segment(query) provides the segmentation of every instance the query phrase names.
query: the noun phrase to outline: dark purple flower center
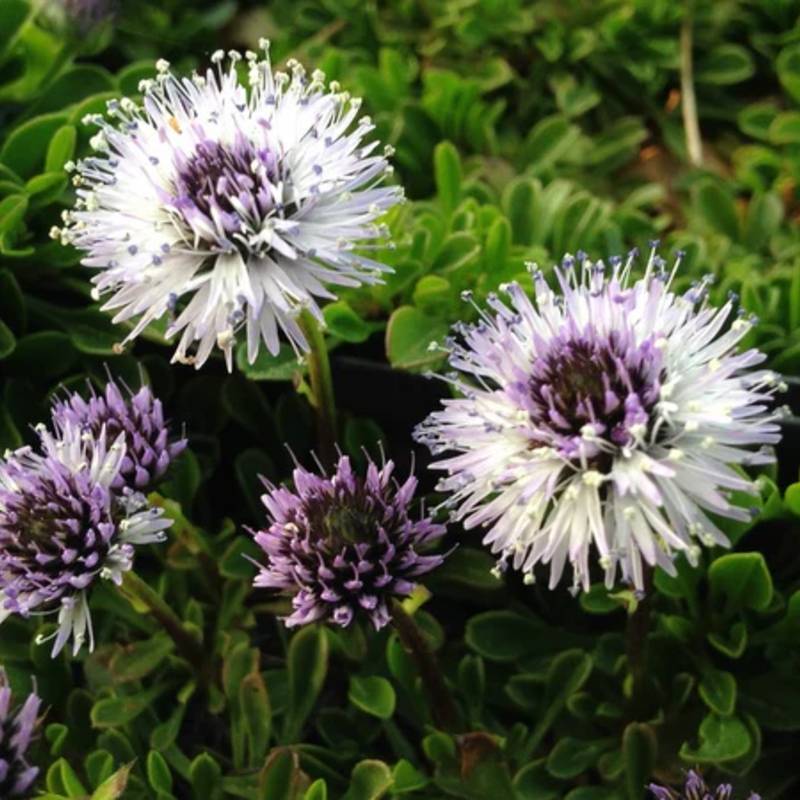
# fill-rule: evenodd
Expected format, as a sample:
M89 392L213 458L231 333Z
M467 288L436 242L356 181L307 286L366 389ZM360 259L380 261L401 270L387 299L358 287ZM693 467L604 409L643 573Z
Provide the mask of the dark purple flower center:
M73 590L85 588L103 564L108 554L116 526L111 516L108 490L91 482L86 476L70 474L66 468L50 464L52 473L31 478L22 491L2 498L5 509L0 516L0 574L3 578L6 607L18 612L16 605L18 596L33 593L39 602L52 603Z
M377 537L377 531L380 520L374 510L347 504L336 504L321 513L318 525L320 534L333 541L352 543L374 541Z
M595 336L590 331L580 335L555 339L549 351L534 363L528 386L528 404L532 420L539 426L552 431L558 450L568 458L576 455L587 426L591 426L593 435L619 447L630 445L639 431L647 431L664 377L661 354L650 339L635 347L625 334L613 333L606 337Z
M241 134L231 146L210 140L200 141L190 159L180 157L177 161L177 174L171 204L184 219L188 227L194 231L206 226L216 229L216 234L203 237L215 245L224 240L236 247L237 241L233 238L245 228L258 225L276 205L271 189L279 180L279 168L276 154L266 149L257 149L253 143Z

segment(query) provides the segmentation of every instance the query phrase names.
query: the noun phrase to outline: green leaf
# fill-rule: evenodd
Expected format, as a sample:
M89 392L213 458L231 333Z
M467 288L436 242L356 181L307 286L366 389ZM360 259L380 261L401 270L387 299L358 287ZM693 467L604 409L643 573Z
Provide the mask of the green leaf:
M782 201L779 195L773 192L763 192L755 195L749 203L745 223L744 239L748 247L754 250L758 250L766 246L772 237L777 233L784 218L784 209Z
M94 751L87 756L84 762L85 770L90 785L98 787L114 774L114 758L108 751L103 749Z
M14 274L9 269L1 269L0 274L0 320L4 321L13 332L22 333L25 328L27 319L27 311L25 301L20 287Z
M685 741L680 750L680 757L689 764L697 764L702 765L723 763L735 760L747 753L751 745L751 735L745 723L736 716L724 717L711 713L704 718L699 729L699 746L695 748Z
M150 639L138 642L122 647L111 660L109 669L115 681L121 683L139 680L154 671L174 649L174 641L163 633Z
M704 178L693 187L693 202L696 212L701 220L710 228L726 236L733 241L737 241L739 237L739 221L733 198L727 187L719 181L709 178Z
M738 123L743 132L754 138L764 140L768 139L768 131L771 123L778 112L778 108L776 104L770 100L766 102L756 102L744 107L738 114Z
M386 333L386 348L388 358L393 367L410 370L419 370L433 366L443 360L442 352L438 350L430 350L431 342L440 343L448 333L448 324L430 316L411 306L402 306L393 312L389 320Z
M279 748L272 751L266 763L259 776L259 800L300 800L303 796L308 785L308 780L300 768L298 755L288 748Z
M746 649L748 637L747 632L747 627L743 622L739 621L734 623L726 633L716 631L712 631L707 634L707 638L710 644L721 653L731 658L740 658Z
M3 56L27 20L33 9L25 0L4 0L0 5L0 56Z
M484 660L479 656L467 654L459 661L458 674L458 686L467 708L470 719L477 720L481 715L484 699L486 684L486 676Z
M221 400L223 407L232 418L246 429L249 434L261 440L266 439L265 431L272 431L273 427L271 423L272 410L262 388L250 381L243 374L234 374L227 377L222 387Z
M303 800L328 800L327 786L324 779L320 778L311 785L303 796Z
M29 178L38 173L43 167L50 142L53 136L67 121L67 117L59 112L35 117L16 128L9 134L0 150L0 161L12 168L21 178Z
M560 110L569 117L576 117L582 115L596 106L602 101L602 96L588 83L579 84L571 73L560 73L550 79L550 85L554 92Z
M92 708L91 713L92 725L99 728L111 728L123 726L131 722L147 709L151 700L145 693L137 693L136 695L107 697L97 701Z
M465 634L465 642L474 650L488 660L504 662L513 661L531 652L537 639L542 635L544 625L537 619L508 611L488 611L472 617L467 623Z
M325 681L328 668L328 640L323 628L316 625L307 625L295 634L290 643L287 658L289 689L288 707L285 721L284 740L290 743L298 741L305 721L313 708Z
M651 774L656 762L657 750L657 742L655 734L650 725L642 723L632 722L626 726L622 740L622 751L625 769L625 784L629 800L642 800L642 790Z
M401 794L413 792L423 789L428 785L429 779L417 769L412 763L405 759L400 759L395 765L392 771L393 784L392 789L393 794Z
M219 560L219 573L228 579L252 581L256 569L249 559L257 560L262 553L251 537L239 536L232 541Z
M250 380L259 381L292 381L296 375L302 375L305 371L305 365L298 361L298 357L290 345L283 343L277 355L273 355L262 345L253 364L248 363L247 348L246 343L241 343L236 350L236 358L237 366Z
M695 71L695 78L698 83L705 83L719 85L726 85L738 83L747 79L754 74L755 68L753 58L749 51L740 45L726 43L715 47L699 57Z
M63 169L66 162L74 157L77 138L77 130L75 126L71 125L64 125L56 131L49 143L45 163L45 172L55 172Z
M510 251L512 231L510 222L505 217L497 217L488 229L484 251L484 260L489 270L498 270L503 267L508 259Z
M173 781L171 772L169 766L160 752L154 750L150 750L147 757L146 764L146 771L149 784L154 790L166 793L171 793L173 786Z
M513 786L521 800L559 800L563 797L562 784L554 779L546 770L544 758L524 765L514 777Z
M786 490L784 497L784 502L788 510L795 515L800 516L800 482L798 482L790 485Z
M67 187L68 181L67 175L60 171L46 172L35 176L28 181L25 188L28 193L31 208L39 208L57 200Z
M116 79L120 92L125 95L131 96L139 94L139 84L142 80L151 79L155 76L154 64L151 60L147 59L128 64L117 73Z
M239 690L239 702L243 713L251 766L256 766L262 763L267 751L272 730L272 711L266 685L262 676L259 671L252 671L241 683Z
M596 763L598 758L609 746L607 742L599 741L586 741L568 736L558 740L555 746L550 752L547 759L547 770L552 776L563 779L571 779L580 775Z
M218 762L208 753L202 753L191 762L189 776L195 800L217 800L222 797L222 771Z
M504 582L492 572L497 560L487 552L468 547L458 547L426 581L436 592L456 596L474 596L474 592L495 593L503 589Z
M41 331L18 338L16 350L7 360L8 368L33 379L50 380L66 373L77 362L77 353L67 335L56 331Z
M800 111L786 111L778 114L771 123L768 132L769 140L774 144L780 145L787 144L796 144L800 143Z
M582 609L587 612L593 614L606 614L623 609L623 606L618 599L614 598L603 583L596 583L591 586L589 591L581 593L579 600Z
M513 243L527 245L531 243L533 236L533 222L536 211L537 201L541 188L539 182L525 178L517 178L508 185L503 194L503 205L512 228Z
M436 145L434 152L434 170L438 197L444 214L448 216L452 214L458 204L460 197L460 188L462 177L460 159L458 151L453 144L447 141L443 141Z
M788 93L792 96L795 101L800 101L800 44L794 43L784 48L779 54L776 61L776 66L779 79L782 84Z
M709 668L703 672L698 687L700 697L710 710L722 716L729 716L734 712L736 704L736 679L730 672Z
M380 427L372 419L350 417L345 424L344 439L345 451L358 463L363 463L365 450L374 460L379 460L381 456L380 444L387 439Z
M24 219L28 206L28 199L25 195L19 194L12 194L0 201L0 238L5 234L12 234Z
M31 109L30 113L37 116L45 113L54 112L103 93L108 92L114 88L114 80L111 74L105 69L97 65L85 64L80 64L72 66L65 70L47 87Z
M772 579L763 556L759 553L729 553L718 558L711 564L708 575L712 601L720 605L724 605L725 613L729 615L745 609L764 611L770 606L773 593Z
M370 325L359 317L346 301L340 300L326 305L323 312L328 332L332 335L349 343L362 343L371 335L372 329Z
M115 800L122 797L127 787L129 777L133 764L128 764L120 769L110 777L99 787L94 792L91 796L91 800Z
M573 147L578 138L580 131L565 117L561 115L554 115L540 120L528 134L522 149L522 156L531 173L539 174L553 165Z
M342 800L379 800L391 788L393 781L391 770L384 762L376 760L365 760L358 763L352 771L350 787Z
M358 708L365 712L381 719L389 719L394 715L396 700L395 692L390 682L381 676L351 676L348 697L349 701Z
M437 275L425 275L416 284L412 297L414 305L427 315L442 315L451 307L454 290L447 279Z
M592 671L592 660L588 654L576 649L562 652L550 662L545 685L542 705L543 711L538 717L536 725L526 746L526 752L530 754L535 752L549 730L563 710L569 697L580 689L588 679Z
M15 348L16 344L15 336L2 319L0 319L0 360L11 354Z

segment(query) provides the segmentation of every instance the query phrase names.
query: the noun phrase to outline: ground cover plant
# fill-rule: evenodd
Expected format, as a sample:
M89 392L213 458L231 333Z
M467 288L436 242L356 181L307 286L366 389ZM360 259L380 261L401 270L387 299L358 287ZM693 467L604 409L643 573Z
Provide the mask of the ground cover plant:
M382 3L348 0L0 0L0 798L367 800L380 798L502 800L748 800L795 797L800 716L800 463L797 446L800 358L800 4L792 0L602 0L400 0Z

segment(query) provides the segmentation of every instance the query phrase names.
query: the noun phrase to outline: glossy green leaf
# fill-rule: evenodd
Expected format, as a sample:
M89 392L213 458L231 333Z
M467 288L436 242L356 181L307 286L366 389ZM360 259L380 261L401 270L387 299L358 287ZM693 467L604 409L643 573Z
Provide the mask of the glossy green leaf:
M289 678L289 704L285 721L284 740L291 743L298 740L306 719L313 708L324 683L328 668L328 641L323 628L315 625L309 625L300 629L291 639L287 657L287 666Z
M773 593L772 578L763 556L759 553L731 553L722 556L714 561L709 569L709 580L712 600L723 605L726 613L731 614L743 609L764 610L769 606Z
M447 334L448 330L447 324L410 306L404 306L395 310L390 317L386 333L386 347L389 360L393 367L415 371L429 368L443 360L442 353L437 349L431 349L431 343L439 344Z
M379 676L351 676L348 697L349 701L358 708L365 712L381 719L388 719L393 716L396 702L396 697L393 687L389 681Z

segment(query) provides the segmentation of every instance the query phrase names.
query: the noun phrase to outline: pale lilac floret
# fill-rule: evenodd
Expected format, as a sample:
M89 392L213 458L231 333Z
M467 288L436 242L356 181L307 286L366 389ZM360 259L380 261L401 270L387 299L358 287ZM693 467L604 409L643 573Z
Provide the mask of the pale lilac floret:
M734 314L734 298L718 309L707 303L706 281L679 295L671 287L679 259L670 275L653 247L642 279L630 278L635 256L605 264L567 255L556 270L557 291L534 269L534 300L516 283L504 287L508 302L492 295L477 325L459 325L448 343L452 382L460 396L448 400L419 427L416 435L438 457L433 466L446 473L438 488L451 494L447 504L467 529L488 527L484 540L499 557L499 570L510 564L532 582L536 564L550 564L550 587L557 585L568 561L572 566L574 590L590 586L590 551L594 548L609 588L620 569L624 580L643 590L645 565L658 565L673 574L675 554L684 553L694 564L702 546L730 544L712 517L750 520L752 511L732 502L731 492L756 493L756 485L736 466L765 464L775 460L769 447L779 440L778 412L769 409L780 381L773 372L756 368L765 358L759 351L736 349L753 322Z
M241 83L237 66L243 57L232 50L227 69L221 50L211 57L217 66L186 78L175 77L162 60L156 79L143 82L143 105L126 98L109 104L109 118L92 117L101 130L92 140L97 154L76 164L77 202L63 230L55 229L52 234L84 251L83 263L100 271L93 279L97 297L108 296L103 307L115 311L114 322L135 322L125 341L133 340L153 321L167 316L166 337L178 337L174 360L202 366L215 347L221 349L231 370L235 343L241 333L251 364L263 343L273 355L279 351L281 333L299 351L308 347L296 318L304 308L321 320L318 300L336 297L329 287L375 283L388 268L362 254L385 238L388 230L377 220L403 198L401 188L380 186L392 169L376 143L364 139L374 127L368 117L358 117L360 102L325 81L321 71L308 76L298 62L288 62L290 73L274 72L267 56L245 53L247 84Z
M441 564L445 556L421 553L444 535L445 528L426 517L411 519L410 510L417 483L412 475L401 485L393 479L394 464L389 460L380 468L371 461L363 478L355 474L348 458L342 456L332 476L319 476L298 466L293 473L294 490L269 484L262 499L267 511L270 526L255 534L255 539L266 555L267 561L254 581L255 586L277 590L292 597L293 613L284 620L289 628L324 619L346 628L358 615L367 618L378 630L391 619L390 603L393 597L403 598L411 594L418 578Z
M131 569L135 546L162 541L171 521L163 518L161 509L149 508L143 495L126 490L119 494L112 489L127 451L122 433L107 447L105 429L96 437L68 423L57 437L40 425L41 451L23 447L0 462L0 623L10 615L58 615L56 632L40 641L53 640L52 656L58 654L71 637L75 655L86 641L92 650L94 642L87 592L101 578L120 583L124 572Z
M0 667L0 798L6 800L30 798L33 785L39 775L39 769L28 762L26 755L34 736L39 719L41 700L34 692L30 693L23 704L17 708L12 706L12 695L5 670Z
M173 437L166 422L161 402L145 384L136 392L124 392L113 380L109 380L103 393L98 395L91 386L87 399L77 392L70 393L56 399L52 409L52 421L57 431L62 432L71 425L97 438L104 429L108 440L112 441L123 433L126 449L118 472L110 487L118 491L126 487L136 491L146 492L163 476L171 463L186 447L186 440Z
M710 788L697 772L691 770L687 773L685 785L682 790L674 790L667 787L654 784L650 784L648 788L655 800L732 800L733 788L731 784L720 784L714 789ZM747 800L761 800L761 796L752 791Z

